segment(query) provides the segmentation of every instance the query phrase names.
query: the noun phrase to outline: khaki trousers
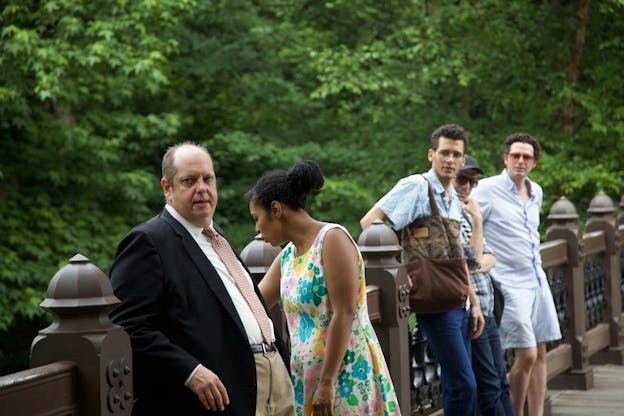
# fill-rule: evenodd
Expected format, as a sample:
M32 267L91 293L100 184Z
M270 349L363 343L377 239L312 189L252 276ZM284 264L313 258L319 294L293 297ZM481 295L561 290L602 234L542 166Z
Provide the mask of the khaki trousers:
M290 416L295 415L294 392L290 376L278 351L254 354L256 370L257 382L256 415L267 416Z

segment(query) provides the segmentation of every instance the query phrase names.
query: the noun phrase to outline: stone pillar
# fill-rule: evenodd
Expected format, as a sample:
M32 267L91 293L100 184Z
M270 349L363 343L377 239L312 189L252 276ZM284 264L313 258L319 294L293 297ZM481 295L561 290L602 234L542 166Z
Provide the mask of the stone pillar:
M51 326L39 331L31 346L31 368L40 366L63 360L74 362L77 366L78 378L77 388L80 414L89 415L130 415L133 406L132 353L129 335L121 327L112 323L109 318L109 313L121 302L114 295L108 277L80 253L69 259L69 264L60 269L52 279L48 287L46 298L40 305L54 316Z
M546 234L546 241L565 240L567 244L567 264L563 265L567 294L566 307L569 319L569 325L565 342L570 344L572 349L572 368L548 382L550 387L560 389L577 389L586 390L592 388L594 384L594 378L593 369L589 366L586 334L584 278L583 266L580 261L579 244L579 230L577 225L578 215L574 206L569 200L562 196L551 208L547 217L549 225Z
M381 322L374 326L388 365L398 398L402 413L408 416L411 412L409 351L410 341L408 326L409 308L408 297L409 293L408 278L406 271L397 260L397 256L402 249L394 232L380 221L376 220L372 225L363 231L358 240L358 244L364 259L366 270L366 280L367 284L379 286L380 292Z
M622 343L620 323L622 306L621 287L620 253L618 248L614 213L615 209L613 201L601 190L591 201L587 211L590 215L586 225L586 232L603 231L605 236L604 268L606 273L605 294L607 301L606 319L609 326L609 348L605 351L601 351L592 358L592 362L605 363L624 364L624 347Z
M257 234L252 242L246 245L240 255L243 262L247 267L256 283L260 282L268 270L274 259L278 256L281 251L280 247L273 246L263 240L261 234ZM274 324L280 332L282 337L286 343L286 345L290 345L288 328L282 310L281 302L279 302L270 309L270 314Z

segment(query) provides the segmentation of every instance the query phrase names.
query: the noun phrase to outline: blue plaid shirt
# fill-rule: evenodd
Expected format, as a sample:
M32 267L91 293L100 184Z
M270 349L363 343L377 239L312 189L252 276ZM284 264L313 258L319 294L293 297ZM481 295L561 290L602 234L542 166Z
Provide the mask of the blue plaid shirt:
M487 272L483 273L471 273L471 282L474 289L475 293L479 300L483 316L493 316L494 300L492 282L490 276ZM462 216L461 238L463 243L468 244L472 233L472 219L465 211ZM492 253L491 249L484 243L483 254Z

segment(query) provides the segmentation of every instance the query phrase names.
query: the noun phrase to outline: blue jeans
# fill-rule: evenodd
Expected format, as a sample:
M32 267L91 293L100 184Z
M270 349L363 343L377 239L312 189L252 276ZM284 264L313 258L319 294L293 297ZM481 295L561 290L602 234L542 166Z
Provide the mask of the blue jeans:
M484 316L485 323L483 332L480 336L472 341L472 365L477 382L478 399L479 409L482 416L514 416L514 410L509 391L509 385L507 377L504 357L497 325L493 316Z
M422 328L433 351L440 365L441 371L442 403L445 416L475 416L477 397L477 390L475 378L471 365L470 322L470 312L462 308L443 313L431 314L417 314L418 325Z

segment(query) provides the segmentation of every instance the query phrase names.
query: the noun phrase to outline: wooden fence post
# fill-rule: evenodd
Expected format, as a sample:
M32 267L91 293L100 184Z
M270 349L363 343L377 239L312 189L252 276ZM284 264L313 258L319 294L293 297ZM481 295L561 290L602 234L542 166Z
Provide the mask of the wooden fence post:
M591 201L587 212L591 215L586 224L586 232L600 231L604 232L606 248L604 258L604 267L606 275L605 288L605 296L607 300L606 320L609 326L609 347L605 350L598 352L590 358L593 363L611 363L624 365L624 347L622 343L620 322L622 306L621 287L620 253L618 248L614 213L615 209L613 201L601 190Z
M388 365L398 398L402 414L411 415L410 376L410 369L409 354L410 340L408 328L409 307L408 298L409 290L407 273L397 260L397 256L402 249L394 232L380 221L376 220L372 225L363 231L358 240L358 244L364 258L367 284L376 285L380 288L381 323L373 324L378 337Z
M566 389L580 389L584 390L591 389L594 384L594 376L593 369L589 366L586 333L584 281L583 267L580 261L579 244L579 230L576 222L579 216L574 206L569 200L562 196L551 208L547 217L549 224L546 234L546 241L565 240L567 261L563 267L564 279L567 292L566 309L568 320L568 328L561 328L565 335L563 342L570 344L572 351L571 368L549 381L549 388Z
M40 330L31 347L31 368L41 366L59 361L70 361L77 364L77 396L79 400L79 415L130 415L133 405L132 356L130 338L123 328L111 322L108 315L120 302L118 298L114 296L112 287L107 276L84 256L78 253L69 260L69 264L58 271L49 284L45 300L41 303L41 307L49 311L54 317L53 323L47 328Z

